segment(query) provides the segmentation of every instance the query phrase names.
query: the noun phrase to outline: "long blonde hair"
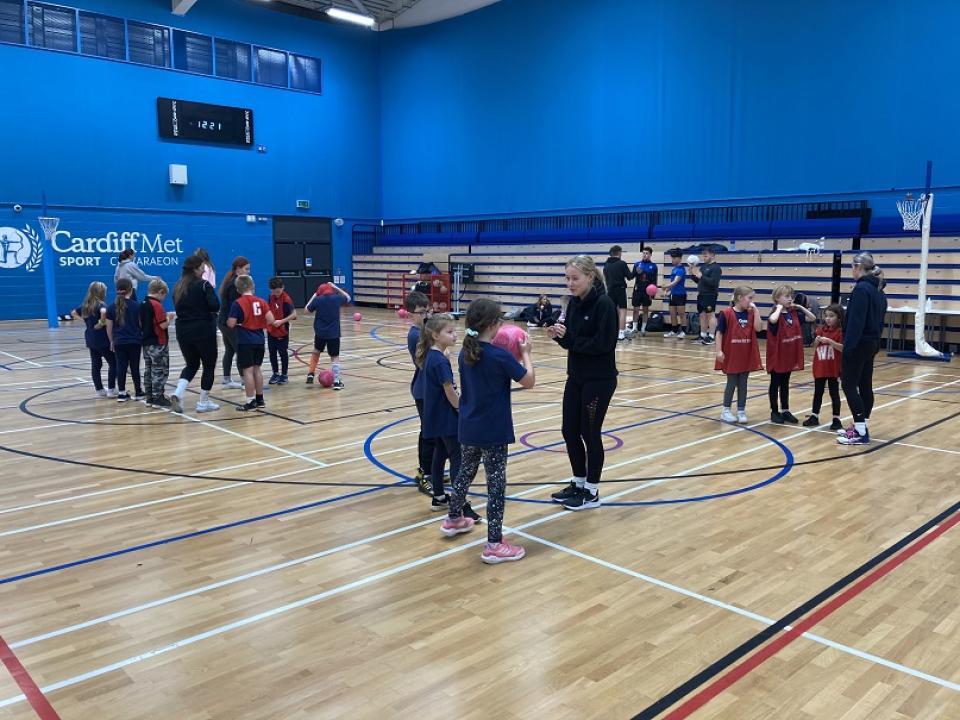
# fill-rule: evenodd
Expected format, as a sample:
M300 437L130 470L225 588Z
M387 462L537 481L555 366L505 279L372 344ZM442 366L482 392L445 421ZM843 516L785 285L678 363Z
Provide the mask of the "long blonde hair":
M434 334L439 332L449 324L453 323L454 319L451 315L444 313L439 313L433 315L424 321L421 331L415 354L415 362L418 367L423 368L427 354L434 345L435 341Z
M593 276L593 285L599 284L602 290L606 290L605 282L603 276L592 257L587 255L577 255L567 261L565 265L566 268L573 267L585 275Z
M731 306L735 306L738 300L755 292L753 288L745 285L735 287L733 294L733 297L731 302Z
M85 318L90 317L99 316L98 309L100 305L105 305L107 287L103 282L95 281L90 283L88 290L81 306L81 317Z

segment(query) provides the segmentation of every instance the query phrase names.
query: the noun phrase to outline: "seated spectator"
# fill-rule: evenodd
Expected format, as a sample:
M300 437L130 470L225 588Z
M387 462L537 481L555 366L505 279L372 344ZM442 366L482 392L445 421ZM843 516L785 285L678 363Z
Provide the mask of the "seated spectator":
M532 307L532 313L530 318L527 323L528 327L547 327L551 326L555 323L554 312L552 305L546 295L540 295L537 301Z

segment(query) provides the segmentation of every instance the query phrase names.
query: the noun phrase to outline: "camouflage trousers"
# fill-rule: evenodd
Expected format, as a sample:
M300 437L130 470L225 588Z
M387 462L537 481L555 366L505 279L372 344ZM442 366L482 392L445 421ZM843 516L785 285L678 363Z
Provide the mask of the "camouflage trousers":
M164 395L164 390L169 374L169 345L143 345L143 353L145 362L144 385L148 397L157 398Z

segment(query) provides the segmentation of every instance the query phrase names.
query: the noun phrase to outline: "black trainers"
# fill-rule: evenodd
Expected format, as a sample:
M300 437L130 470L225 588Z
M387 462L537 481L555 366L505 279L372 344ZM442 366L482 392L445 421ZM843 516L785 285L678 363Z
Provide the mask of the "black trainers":
M554 502L563 503L577 496L579 489L577 485L573 482L570 482L566 487L559 491L552 494L551 498Z
M431 510L435 512L443 511L446 512L449 506L449 495L445 493L442 497L432 496L431 501Z
M707 336L707 337L703 339L702 344L706 346L713 345L717 344L715 338L711 336Z
M416 484L418 491L428 496L432 496L432 486L431 477L429 474L425 474L421 471L419 469L415 477Z
M257 404L256 400L254 400L243 404L236 407L236 411L246 412L253 411L257 409Z
M464 517L471 518L475 523L479 523L483 521L483 519L471 506L469 502L464 504L462 510L462 514Z
M286 374L278 376L277 384L280 385L284 385L288 383L288 376Z
M784 410L781 414L782 418L785 423L794 424L798 424L799 420L787 410Z
M306 378L306 384L314 384L314 374L309 372Z
M163 395L153 398L153 407L160 408L170 408L172 405L170 399Z
M830 430L835 431L839 431L843 429L842 423L839 417L834 417L830 426Z
M145 405L148 407L153 407L155 402L155 401L152 395L147 395L145 401Z
M770 420L772 423L781 424L785 423L784 416L780 412L776 411L771 412Z
M259 396L255 398L255 404L257 408L264 408L265 406L265 402L263 397Z
M128 402L131 400L131 396L126 392L120 392L117 396L117 402L123 403L124 402Z
M333 390L338 391L344 389L344 385L342 381L338 379L334 381L332 386Z
M820 425L819 419L817 415L812 414L807 417L803 423L803 427L816 427Z
M270 385L274 385L279 383L280 374L274 373L274 374L273 373L268 381L269 386Z
M600 507L601 503L599 493L591 493L587 488L578 488L576 496L562 503L564 508L573 511L578 511Z

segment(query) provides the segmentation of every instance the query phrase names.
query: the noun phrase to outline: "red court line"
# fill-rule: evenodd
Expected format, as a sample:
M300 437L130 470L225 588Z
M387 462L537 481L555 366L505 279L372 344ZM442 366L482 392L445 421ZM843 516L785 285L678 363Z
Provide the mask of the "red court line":
M917 553L960 522L960 514L956 514L946 522L940 525L866 576L764 647L752 656L665 716L665 720L680 720L689 716L799 637Z
M43 720L61 720L58 714L3 638L0 635L0 659L6 667L36 713Z

